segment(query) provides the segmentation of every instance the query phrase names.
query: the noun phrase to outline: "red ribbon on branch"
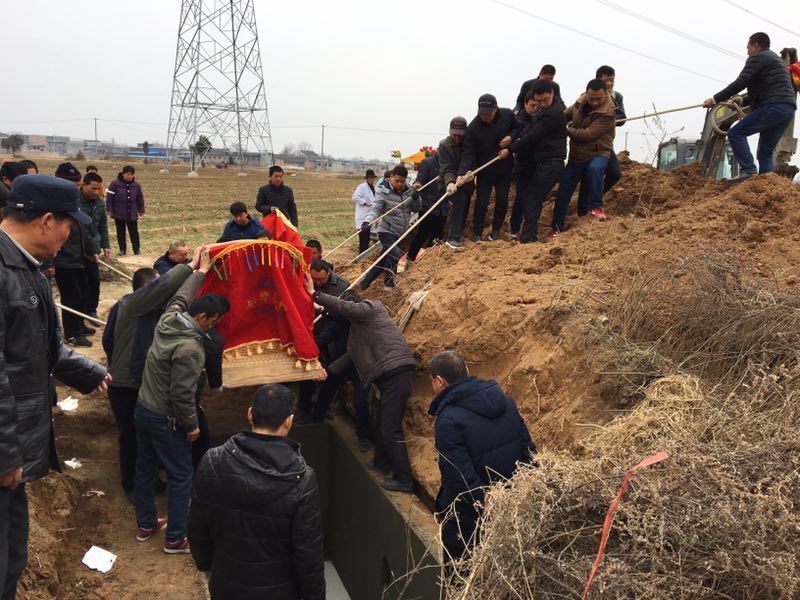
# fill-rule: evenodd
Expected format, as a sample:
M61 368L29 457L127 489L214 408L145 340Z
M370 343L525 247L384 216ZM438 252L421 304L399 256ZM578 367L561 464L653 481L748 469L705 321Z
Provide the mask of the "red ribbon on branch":
M612 503L605 518L598 552L591 570L582 596L582 600L586 600L590 588L600 564L610 532L612 526L615 513L622 499L624 493L632 476L640 469L645 468L663 461L669 458L669 454L665 450L643 460L627 472L622 482L618 495Z

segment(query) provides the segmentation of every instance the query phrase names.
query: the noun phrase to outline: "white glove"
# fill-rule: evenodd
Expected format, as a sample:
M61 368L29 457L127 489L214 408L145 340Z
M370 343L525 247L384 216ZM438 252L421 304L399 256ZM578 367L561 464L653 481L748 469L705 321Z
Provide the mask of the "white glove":
M449 183L446 188L446 192L448 196L455 194L458 190L458 188L455 183Z
M475 175L471 172L473 171L467 171L463 176L466 183L472 182L475 178Z

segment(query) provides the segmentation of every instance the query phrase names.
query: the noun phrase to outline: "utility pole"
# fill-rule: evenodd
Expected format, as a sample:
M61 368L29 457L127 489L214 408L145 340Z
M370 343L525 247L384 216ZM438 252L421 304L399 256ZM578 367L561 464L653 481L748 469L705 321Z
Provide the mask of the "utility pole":
M95 117L93 118L94 122L94 141L95 147L94 145L95 153L95 157L96 159L99 155L98 141L97 128L97 124L98 118Z
M320 157L324 159L324 152L325 132L325 125L321 125L321 146Z

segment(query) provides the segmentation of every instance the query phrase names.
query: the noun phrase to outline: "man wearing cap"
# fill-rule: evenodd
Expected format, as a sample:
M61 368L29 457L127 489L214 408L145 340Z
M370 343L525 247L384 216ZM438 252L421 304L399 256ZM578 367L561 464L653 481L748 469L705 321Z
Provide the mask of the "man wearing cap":
M515 116L510 109L498 107L496 98L491 94L484 94L479 98L477 115L468 126L464 138L462 155L459 167L457 185L466 180L464 176L469 172L483 165L497 156L499 151L508 147L512 140L511 134L516 125ZM498 161L481 172L477 180L476 202L473 217L473 232L472 241L478 241L482 239L485 220L492 189L495 193L495 205L491 231L487 241L500 240L500 231L505 219L508 207L508 200L512 176L513 161L510 157Z
M82 393L105 390L109 377L100 365L62 345L55 308L47 279L39 271L40 262L54 257L68 236L72 222L89 223L90 218L79 210L78 189L74 184L44 175L25 175L16 180L0 225L0 380L0 597L14 599L17 583L27 560L28 514L25 484L46 475L51 467L59 471L52 428L51 400L55 384L51 375Z
M469 199L474 189L473 182L464 182L461 186L457 186L458 171L461 161L464 136L467 128L467 123L465 118L458 116L451 119L449 127L449 136L440 141L437 152L439 167L439 191L440 195L448 191L452 192L449 201L451 206L450 219L445 245L456 250L463 250L461 239L467 216Z
M375 188L376 178L375 172L371 169L367 169L365 175L365 181L357 187L352 197L355 204L355 223L356 228L359 232L359 254L368 249L370 240L370 229L361 229L361 225L364 221L375 201L376 192Z

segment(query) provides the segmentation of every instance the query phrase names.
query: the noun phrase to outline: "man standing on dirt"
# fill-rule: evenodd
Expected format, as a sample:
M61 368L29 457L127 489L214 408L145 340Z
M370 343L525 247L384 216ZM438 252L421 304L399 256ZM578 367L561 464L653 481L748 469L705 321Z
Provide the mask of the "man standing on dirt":
M279 166L271 166L269 170L269 183L263 186L258 190L255 208L265 216L276 209L289 219L294 227L298 228L298 213L292 189L287 186L283 183L284 175L283 169Z
M737 79L721 91L703 102L703 107L710 108L747 88L748 92L745 103L751 107L751 112L728 130L728 139L741 171L738 179L746 179L757 173L774 172L774 151L796 110L796 93L791 76L780 56L770 49L770 38L766 33L758 32L751 35L747 44L748 59ZM757 152L758 171L746 138L759 132L759 140Z
M223 303L216 294L207 294L193 300L211 265L208 249L203 248L197 272L182 285L157 325L153 342L148 353L134 416L137 438L136 480L134 493L137 525L136 541L147 541L155 532L167 528L163 549L168 554L190 552L185 530L193 469L191 445L200 435L195 399L197 384L205 362L204 340L208 330L218 323L224 315ZM158 519L154 498L154 487L160 464L166 469L170 492L168 502L168 519Z
M127 251L126 234L126 226L130 237L134 255L140 255L140 240L138 228L138 218L143 216L145 212L145 202L140 184L135 179L135 170L133 166L127 164L118 175L116 179L111 182L106 192L106 212L114 219L120 256L125 256Z
M55 392L53 376L82 393L103 392L110 377L100 365L62 345L57 317L48 281L39 271L40 262L54 257L69 235L71 223L79 222L87 225L91 219L79 210L78 189L73 183L42 175L26 175L14 183L0 226L0 339L3 343L0 358L0 594L3 599L14 599L16 586L27 560L28 514L26 483L42 477L51 469L60 470L54 446L51 409L51 399Z
M83 212L90 216L92 223L89 229L93 244L98 254L101 250L105 259L110 256L110 246L107 219L104 204L100 197L103 188L102 179L96 172L89 172L83 177L80 195L80 205ZM86 310L88 315L97 318L97 311L100 295L100 280L98 256L87 262L88 293L86 303Z
M370 230L359 229L364 221L371 208L374 203L376 194L375 185L377 178L373 169L367 169L365 175L365 181L358 186L354 192L352 198L355 204L355 225L359 233L359 254L364 252L369 248L370 236Z
M463 357L455 351L444 351L433 357L428 367L435 396L427 412L435 417L435 444L439 457L441 484L436 500L436 511L445 519L442 525L442 541L447 553L445 561L457 561L477 542L478 506L484 502L484 488L495 482L509 479L515 472L518 463L531 463L536 447L513 399L505 395L495 380L482 380L470 375ZM445 515L451 508L454 514Z
M293 393L283 385L268 384L258 389L247 412L247 420L252 430L235 434L224 444L208 451L202 460L195 477L189 513L188 532L192 556L198 569L209 574L209 592L212 599L260 600L268 598L286 600L325 600L324 554L319 493L314 471L304 460L298 443L288 437L294 418L295 405Z
M415 368L414 358L402 333L381 302L373 300L347 300L315 290L313 279L306 274L304 287L314 301L332 314L349 321L350 327L346 353L331 364L317 377L323 382L330 375L341 375L354 365L362 384L367 388L374 383L380 392L380 403L377 409L378 426L375 435L375 452L373 465L385 475L380 482L386 490L413 493L413 480L403 430L403 423L407 402L412 393ZM388 471L393 471L393 477L388 476Z
M458 171L461 161L463 140L467 127L467 122L465 118L458 116L450 120L448 137L440 141L437 154L439 166L439 195L450 192L450 219L445 246L455 250L463 250L464 246L461 241L469 207L469 200L474 190L474 184L470 182L457 186Z

